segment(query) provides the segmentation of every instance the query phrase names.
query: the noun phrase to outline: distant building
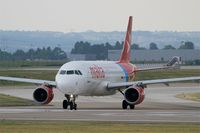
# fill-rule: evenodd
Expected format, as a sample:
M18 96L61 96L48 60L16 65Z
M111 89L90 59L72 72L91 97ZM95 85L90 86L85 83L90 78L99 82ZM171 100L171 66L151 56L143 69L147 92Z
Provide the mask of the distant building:
M197 50L185 49L182 49L178 50L132 50L131 53L131 57L132 61L166 61L170 60L173 56L180 56L183 62L184 61L188 61L193 60L200 59L200 50L195 49ZM118 60L121 52L121 50L109 50L108 53L108 59L111 60Z
M67 54L69 59L69 60L73 61L84 60L96 60L96 55L94 54L73 54L69 53Z
M86 54L85 56L85 60L96 60L96 54Z
M68 54L68 59L71 61L83 60L87 59L85 57L85 54L74 54L68 53L67 56Z

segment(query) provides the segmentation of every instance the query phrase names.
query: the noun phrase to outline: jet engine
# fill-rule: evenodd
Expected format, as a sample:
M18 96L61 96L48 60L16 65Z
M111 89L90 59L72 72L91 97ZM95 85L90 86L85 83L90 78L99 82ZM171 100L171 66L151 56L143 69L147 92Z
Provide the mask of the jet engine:
M124 93L124 97L127 103L131 104L132 105L136 105L142 103L145 97L145 95L144 88L137 86L132 86L128 88L127 88Z
M40 86L37 88L36 89L33 93L33 96L34 100L40 104L47 104L51 102L54 96L53 91L54 90L50 87L43 85L41 86Z

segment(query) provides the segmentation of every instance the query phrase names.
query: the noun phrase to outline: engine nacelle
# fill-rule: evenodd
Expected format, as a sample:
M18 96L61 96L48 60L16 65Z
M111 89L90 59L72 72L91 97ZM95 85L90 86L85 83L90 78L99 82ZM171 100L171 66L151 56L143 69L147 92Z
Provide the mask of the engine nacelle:
M51 102L54 96L53 89L44 85L43 85L39 87L33 92L33 96L34 100L40 104L47 104Z
M141 101L142 103L145 97L145 95L144 88L136 86L132 86L128 88L127 88L124 93L124 97L127 102L132 105L136 105L141 103Z

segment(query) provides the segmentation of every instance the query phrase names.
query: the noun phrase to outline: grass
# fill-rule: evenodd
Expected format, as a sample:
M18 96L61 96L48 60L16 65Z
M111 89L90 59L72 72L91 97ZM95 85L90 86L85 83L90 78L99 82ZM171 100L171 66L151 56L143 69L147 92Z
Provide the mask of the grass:
M60 60L54 60L56 61L50 60L52 61L0 61L0 68L11 68L15 67L13 68L20 67L39 67L54 66L60 66L67 62L68 61Z
M57 72L57 70L0 70L0 75L3 76L19 77L25 78L29 78L42 79L50 80L54 80L55 76Z
M36 105L33 101L25 99L12 96L1 94L0 95L0 106L29 106Z
M177 99L178 98L189 100L200 102L200 92L196 93L184 93L176 95Z
M100 122L78 122L58 121L2 121L4 120L0 121L0 132L3 133L95 133L130 133L134 132L139 133L191 133L199 133L200 129L200 128L199 124L129 124L124 123L124 124L120 123Z

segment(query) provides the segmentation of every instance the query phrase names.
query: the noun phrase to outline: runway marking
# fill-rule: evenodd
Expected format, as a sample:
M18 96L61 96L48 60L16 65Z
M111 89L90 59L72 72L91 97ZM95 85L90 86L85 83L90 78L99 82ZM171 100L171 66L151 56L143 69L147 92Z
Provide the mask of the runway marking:
M8 108L10 109L2 108L4 109L0 108L0 113L15 113L20 112L18 113L23 113L28 112L26 113L33 112L124 112L126 111L125 110L103 110L99 109L101 110L95 110L97 109L93 110L72 110L56 109L18 109ZM126 110L127 111L131 111L132 112L131 110Z
M167 111L163 111L149 110L149 112L146 112L146 110L103 110L99 109L89 110L72 110L56 109L29 109L23 108L19 109L13 108L0 108L0 113L23 113L28 112L26 113L33 112L78 112L76 113L81 112L107 112L105 113L100 113L100 115L106 115L104 116L113 115L117 115L122 114L126 115L127 114L140 113L146 115L152 115L165 114L163 115L172 114L178 115L191 114L195 114L199 115L199 111L198 110L196 111L192 111L188 112L188 110L180 110ZM110 112L117 112L117 113L109 113ZM119 112L121 112L123 113L118 113ZM179 112L181 111L181 113Z
M200 118L200 116L198 112L180 112L182 113L178 112L151 112L147 113L141 112L142 113L138 112L136 113L138 114L133 113L129 112L131 113L99 113L98 115L98 113L94 115L107 116L137 116L141 115L148 116L162 116L166 117L173 116L184 116L197 115L195 116Z
M56 110L42 109L0 109L0 113L14 113L12 114L17 113L26 113L41 112L64 112L64 110Z
M55 121L79 121L92 122L90 121L95 122L121 122L136 123L200 123L199 121L185 121L179 120L181 121L177 120L159 120L161 119L157 120L155 119L151 120L153 119L149 120L143 119L137 120L139 119L135 120L110 120L94 119L51 119L53 118L48 119L32 118L8 118L4 119L0 118L0 120L24 120L39 121L50 121L48 120Z
M173 111L166 110L168 111L160 110L104 110L99 109L91 110L72 110L54 109L50 109L46 108L46 109L35 108L29 109L31 108L0 108L0 116L1 114L0 120L42 120L47 121L45 120L66 121L95 121L104 122L102 121L109 122L119 122L140 123L200 123L200 119L199 110L171 110Z
M177 110L169 112L170 111L156 111L152 110L147 112L143 112L145 111L141 110L142 111L138 110L133 111L131 110L96 110L76 110L78 111L71 110L53 109L15 109L9 108L11 109L0 109L0 114L15 114L32 113L46 113L50 112L55 113L66 113L66 115L69 114L79 114L81 116L87 115L88 117L95 116L103 116L107 118L103 118L104 120L101 121L109 121L105 119L108 119L110 117L114 117L114 119L117 117L123 118L121 117L126 117L130 118L131 117L135 118L135 117L139 118L153 116L162 118L167 117L165 118L178 117L194 117L194 115L196 119L200 118L199 112L198 111L194 111L186 112L183 110ZM74 118L74 121L75 120L79 120L83 121L84 120L88 120L87 118L83 119ZM34 117L30 114L30 118L26 118L29 119L39 119L35 117ZM121 121L139 121L137 120L118 120ZM80 114L78 113L82 113L80 112L91 112L87 114L84 114L86 113ZM69 119L65 117L63 120L73 120L73 119ZM101 120L101 118L96 118L98 119L92 119L97 121ZM42 120L46 120L48 119L44 117ZM56 120L61 120L63 119L55 119ZM21 119L19 118L13 118L16 119ZM55 118L49 118L51 119L55 120L53 119ZM71 116L74 117L76 116ZM7 118L2 118L5 119ZM117 120L112 120L115 121ZM154 117L153 119L155 119ZM92 120L91 118L90 120ZM173 121L172 119L171 121ZM184 120L183 122L185 122Z

